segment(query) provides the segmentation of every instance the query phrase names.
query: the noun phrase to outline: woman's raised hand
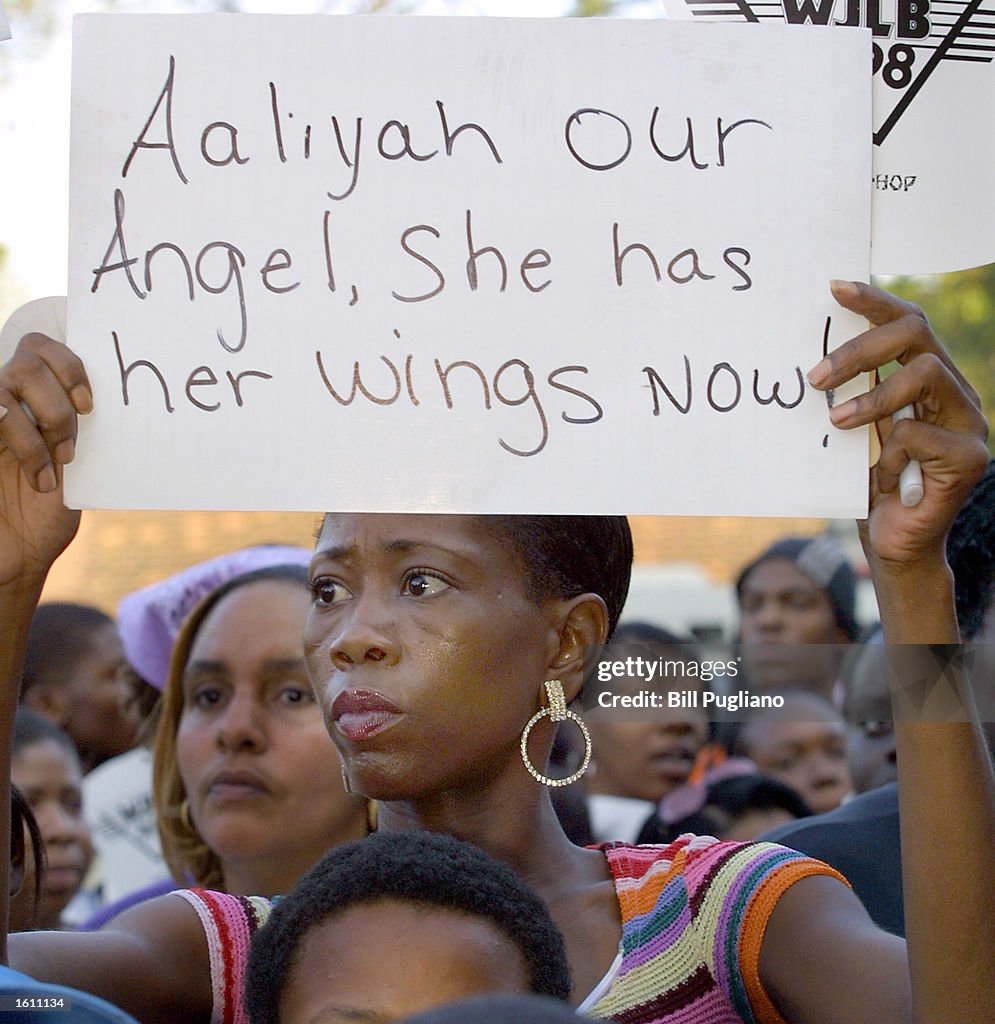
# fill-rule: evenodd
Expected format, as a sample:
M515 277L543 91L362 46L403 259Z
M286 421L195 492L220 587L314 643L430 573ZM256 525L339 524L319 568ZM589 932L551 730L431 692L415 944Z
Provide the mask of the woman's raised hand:
M75 535L80 513L65 509L62 496L62 467L74 458L77 415L92 409L92 396L88 378L80 360L66 346L40 334L25 335L11 358L0 367L0 585L43 577L54 560Z
M841 305L871 322L871 329L837 348L809 373L810 383L821 390L833 389L863 372L874 372L894 361L900 366L863 395L831 408L831 422L843 430L875 423L881 443L881 457L871 473L870 512L865 531L865 546L870 562L896 563L943 562L945 538L949 524L986 467L988 427L977 395L934 334L920 308L870 285L848 282L833 282L833 295ZM898 491L899 475L911 458L920 461L925 492L918 506L903 507ZM914 406L917 418L892 423L891 414L910 404Z

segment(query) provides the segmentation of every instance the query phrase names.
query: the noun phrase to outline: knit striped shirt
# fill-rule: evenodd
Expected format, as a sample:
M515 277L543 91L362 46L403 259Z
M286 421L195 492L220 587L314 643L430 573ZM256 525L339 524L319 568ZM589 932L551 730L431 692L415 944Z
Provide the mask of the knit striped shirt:
M265 922L272 907L271 901L262 897L247 897L194 888L174 892L189 903L197 913L206 936L210 963L213 1003L211 1024L248 1024L248 1017L244 1005L244 981L251 938Z
M846 881L832 867L775 844L719 842L713 838L686 835L665 846L635 846L617 843L602 846L611 868L622 917L621 949L612 970L582 1005L581 1012L627 1024L784 1024L758 978L760 947L769 916L779 898L797 879L822 873Z
M602 846L613 876L622 918L621 950L611 970L579 1008L581 1013L626 1024L784 1024L760 984L758 964L762 935L777 899L799 878L823 873L846 881L829 866L788 849L768 843L734 843L687 835L666 846L635 846L617 843ZM236 896L202 889L176 891L196 910L207 938L214 1000L211 1024L249 1024L242 999L250 939L269 916L272 903L265 898Z

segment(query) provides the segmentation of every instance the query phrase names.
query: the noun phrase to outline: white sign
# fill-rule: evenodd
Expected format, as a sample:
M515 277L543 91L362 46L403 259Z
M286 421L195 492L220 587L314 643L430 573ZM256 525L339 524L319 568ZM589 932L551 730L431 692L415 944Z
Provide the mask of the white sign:
M785 24L869 28L873 37L871 69L873 77L872 273L889 275L946 273L995 262L995 195L990 185L995 156L995 19L983 0L761 0L663 0L668 17L680 19L719 19L726 23ZM832 91L826 100L836 102Z
M805 387L802 375L831 347L864 328L830 299L830 278L867 279L869 233L869 35L650 21L194 16L89 16L76 19L73 70L69 336L91 373L97 410L86 422L66 494L77 505L122 508L358 509L492 512L855 515L866 508L867 438L830 427L823 395Z

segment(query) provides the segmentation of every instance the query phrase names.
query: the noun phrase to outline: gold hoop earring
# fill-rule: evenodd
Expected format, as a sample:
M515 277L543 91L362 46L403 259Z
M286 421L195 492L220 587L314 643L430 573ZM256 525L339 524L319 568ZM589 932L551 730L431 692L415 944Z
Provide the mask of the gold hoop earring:
M549 787L562 787L577 781L585 772L591 760L592 748L590 736L585 724L579 715L567 709L562 684L558 679L544 682L549 706L540 709L529 721L522 734L520 746L522 758L526 768L537 781ZM585 753L580 767L568 777L556 779L544 775L533 766L528 757L527 744L530 733L535 724L547 715L553 723L570 719L578 725L584 737L585 745Z

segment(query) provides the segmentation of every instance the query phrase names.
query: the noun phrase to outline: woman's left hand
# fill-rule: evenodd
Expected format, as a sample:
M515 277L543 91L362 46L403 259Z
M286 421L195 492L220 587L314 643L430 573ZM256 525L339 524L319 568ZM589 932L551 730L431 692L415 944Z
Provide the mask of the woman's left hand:
M870 513L864 530L868 559L899 567L923 561L943 563L945 537L951 521L986 467L988 426L978 396L935 335L921 309L874 286L851 282L832 282L833 295L842 306L866 318L873 326L827 355L808 375L811 384L822 391L836 388L863 372L874 372L896 360L900 367L865 393L830 410L831 422L842 430L875 424L881 443L881 456L871 471ZM912 508L901 505L898 476L912 458L920 461L924 492L921 502ZM917 417L892 423L891 415L911 403Z

